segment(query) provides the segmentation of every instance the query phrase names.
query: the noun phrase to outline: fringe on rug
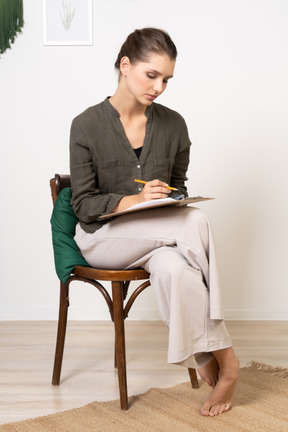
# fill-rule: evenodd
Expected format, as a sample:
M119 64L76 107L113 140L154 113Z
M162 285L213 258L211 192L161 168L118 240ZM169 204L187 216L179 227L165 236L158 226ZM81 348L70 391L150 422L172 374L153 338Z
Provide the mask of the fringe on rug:
M264 364L253 361L250 361L247 366L248 368L260 371L267 373L283 378L288 378L288 369L287 369L280 367L276 367L269 365Z

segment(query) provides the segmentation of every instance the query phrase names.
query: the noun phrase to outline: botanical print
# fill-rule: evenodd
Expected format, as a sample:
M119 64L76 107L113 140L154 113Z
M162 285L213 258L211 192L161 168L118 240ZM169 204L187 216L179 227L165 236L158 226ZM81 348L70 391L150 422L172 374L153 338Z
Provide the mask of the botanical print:
M43 41L44 45L92 45L92 0L43 0Z
M61 19L64 27L66 31L69 31L71 25L76 12L76 5L73 10L72 7L72 3L64 0L62 0L62 4L63 10L61 13Z

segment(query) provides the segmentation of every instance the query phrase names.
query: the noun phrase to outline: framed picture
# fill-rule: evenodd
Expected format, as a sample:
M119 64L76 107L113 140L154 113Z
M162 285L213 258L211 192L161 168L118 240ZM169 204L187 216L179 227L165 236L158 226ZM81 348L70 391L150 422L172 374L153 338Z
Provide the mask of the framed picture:
M42 0L43 4L43 45L92 45L92 0Z

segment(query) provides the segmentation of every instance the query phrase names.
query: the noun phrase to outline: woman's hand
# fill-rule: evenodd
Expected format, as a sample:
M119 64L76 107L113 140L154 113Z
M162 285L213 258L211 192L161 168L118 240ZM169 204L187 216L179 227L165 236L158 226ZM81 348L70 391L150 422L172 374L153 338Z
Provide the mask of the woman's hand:
M137 202L143 202L161 198L166 198L171 192L170 188L169 190L168 188L168 184L164 183L159 180L158 179L151 181L147 182L142 190L138 195L139 201Z
M171 192L167 184L156 179L152 181L147 182L140 193L135 195L131 195L123 197L114 208L111 212L116 212L128 209L128 208L140 203L161 198L166 198Z

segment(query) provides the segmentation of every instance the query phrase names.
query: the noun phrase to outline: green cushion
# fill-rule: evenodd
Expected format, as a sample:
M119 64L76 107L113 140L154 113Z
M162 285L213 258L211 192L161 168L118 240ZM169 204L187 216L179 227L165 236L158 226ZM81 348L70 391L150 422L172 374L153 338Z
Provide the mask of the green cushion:
M76 265L87 266L89 267L89 265L82 256L79 251L76 243L74 239L76 224L79 222L70 203L72 194L72 188L65 188L60 192L56 201L54 207L51 219L52 237L54 253L54 257L56 272L58 277L62 283L65 283Z

